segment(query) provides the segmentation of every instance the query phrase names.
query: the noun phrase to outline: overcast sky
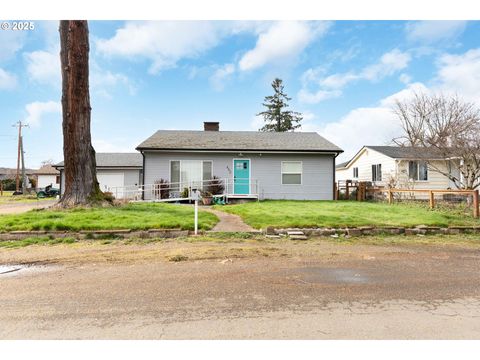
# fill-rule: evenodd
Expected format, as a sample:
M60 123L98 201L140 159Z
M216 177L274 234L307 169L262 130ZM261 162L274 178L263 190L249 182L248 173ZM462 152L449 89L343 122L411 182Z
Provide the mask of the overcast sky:
M201 129L203 121L219 121L222 130L257 130L262 124L255 114L260 111L263 98L272 92L270 84L275 77L283 78L287 93L292 97L291 108L304 114L303 131L316 131L346 151L339 161L346 160L363 145L381 145L389 143L399 130L391 109L392 99L409 97L412 90L456 92L469 101L480 102L480 23L457 21L400 22L396 21L366 22L360 21L322 22L224 22L176 22L90 21L90 76L92 111L92 134L94 146L98 152L131 151L142 141L158 129ZM42 160L62 161L61 105L58 22L36 21L33 31L0 31L0 166L16 166L16 130L11 125L20 119L31 125L23 132L27 167L38 167Z

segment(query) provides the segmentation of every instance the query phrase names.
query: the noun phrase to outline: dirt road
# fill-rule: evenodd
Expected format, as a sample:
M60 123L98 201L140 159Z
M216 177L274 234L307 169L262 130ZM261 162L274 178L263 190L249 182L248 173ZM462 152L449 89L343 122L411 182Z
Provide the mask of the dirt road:
M32 246L20 249L0 250L0 264L33 264L37 265L0 275L0 339L58 339L273 339L480 339L480 252L478 247L438 246L380 246L335 244L327 241L315 240L297 243L284 241L276 243L246 241L242 242L210 243L169 242L124 245L84 243L56 246ZM182 254L187 261L171 262L175 254Z

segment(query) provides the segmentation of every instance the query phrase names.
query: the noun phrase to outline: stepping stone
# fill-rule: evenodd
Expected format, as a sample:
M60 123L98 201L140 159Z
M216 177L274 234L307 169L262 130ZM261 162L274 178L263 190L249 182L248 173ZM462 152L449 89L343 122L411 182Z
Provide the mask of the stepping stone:
M302 231L287 231L287 233L289 236L296 235L304 235L304 232Z
M291 235L289 236L291 240L307 240L307 236L303 235Z
M306 240L307 238L307 236L301 231L287 231L287 235L288 235L290 239L295 240Z

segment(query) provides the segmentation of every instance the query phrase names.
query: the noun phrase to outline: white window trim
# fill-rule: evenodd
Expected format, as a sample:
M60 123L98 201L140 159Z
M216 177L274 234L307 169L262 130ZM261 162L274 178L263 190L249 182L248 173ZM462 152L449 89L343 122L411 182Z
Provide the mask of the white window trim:
M211 163L212 177L213 179L213 160L193 159L185 159L179 160L181 159L176 160L174 159L170 159L169 162L169 174L168 179L171 187L172 180L171 182L171 171L172 167L171 163L174 161L176 161L180 162L180 167L179 182L182 183L182 161L201 161L201 166L202 180L203 182L203 163L205 162L209 162Z
M376 164L372 164L373 167L374 165L376 169L375 174L377 175L376 178L378 178L378 174L380 173L380 180L374 179L373 178L373 174L371 174L372 176L372 182L376 183L377 182L382 182L383 180L383 175L382 170L384 169L381 169L379 173L378 168L378 167L382 168L382 163L378 163Z
M352 177L356 179L360 178L359 177L359 172L358 167L353 167L353 175ZM357 170L357 174L355 177L355 168Z
M281 172L280 177L282 187L283 186L299 186L303 185L303 161L289 160L284 160L286 161L281 161ZM296 172L283 172L283 164L285 163L289 163L292 162L300 163L301 167L301 171L300 173ZM283 175L285 174L296 174L294 175L300 174L300 180L301 180L299 184L284 184L283 181Z
M427 178L426 180L422 180L418 179L419 177L420 172L420 168L419 163L420 165L420 160L408 160L407 162L407 166L408 180L412 182L415 182L426 183L430 181L429 176L430 168L429 170L428 163L425 161L424 161L427 167ZM409 167L410 162L415 162L418 164L417 167L417 174L416 179L411 178L410 175L410 165Z

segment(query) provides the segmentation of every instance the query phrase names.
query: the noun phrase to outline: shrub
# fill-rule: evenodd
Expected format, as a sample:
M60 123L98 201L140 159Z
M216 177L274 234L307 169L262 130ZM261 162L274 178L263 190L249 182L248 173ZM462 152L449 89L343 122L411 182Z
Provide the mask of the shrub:
M205 191L210 193L214 195L220 195L224 193L225 187L222 180L218 177L217 176L213 176L213 177L209 184L205 187Z
M181 195L180 193L181 198L188 198L189 196L189 191L188 187L185 187L181 193Z
M104 197L104 198L107 202L112 203L114 202L115 198L112 192L105 192L103 193Z

